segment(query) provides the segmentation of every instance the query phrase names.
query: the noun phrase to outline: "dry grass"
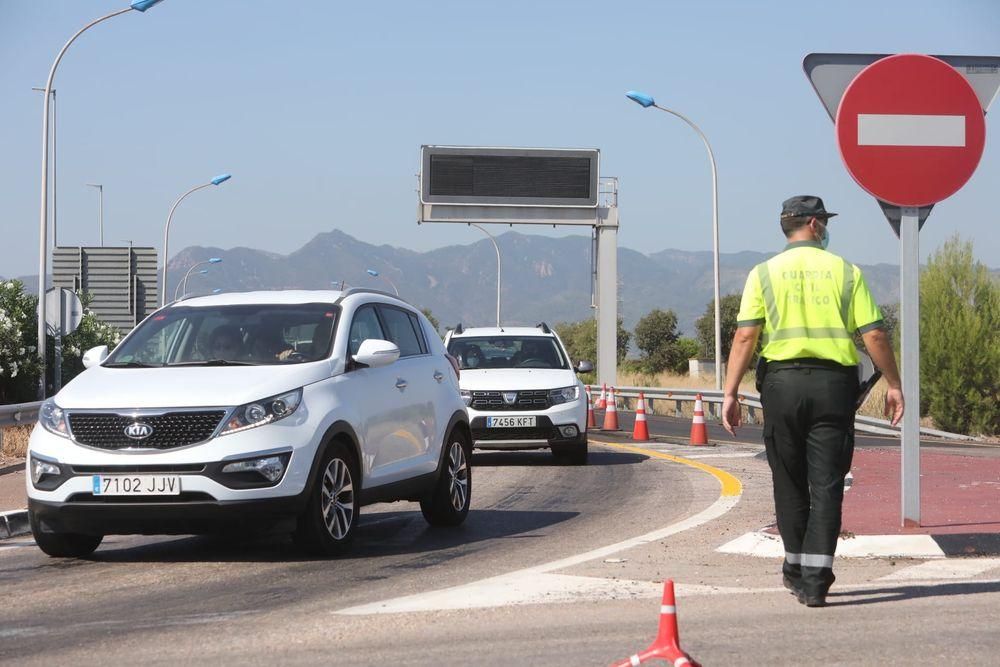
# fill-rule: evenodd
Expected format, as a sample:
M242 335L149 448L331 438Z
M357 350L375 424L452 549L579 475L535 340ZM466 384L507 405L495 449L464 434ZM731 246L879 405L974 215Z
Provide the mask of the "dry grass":
M27 451L29 438L33 425L20 425L0 429L0 459L25 458Z

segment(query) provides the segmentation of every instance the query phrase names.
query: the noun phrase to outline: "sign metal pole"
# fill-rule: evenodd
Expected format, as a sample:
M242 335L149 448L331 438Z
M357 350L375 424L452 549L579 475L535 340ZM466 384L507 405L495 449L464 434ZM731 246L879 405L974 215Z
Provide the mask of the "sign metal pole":
M919 351L919 209L914 207L902 207L900 228L901 248L900 286L901 294L901 325L902 389L906 402L906 408L902 421L901 462L901 517L903 526L920 526L920 457L919 408L920 404Z

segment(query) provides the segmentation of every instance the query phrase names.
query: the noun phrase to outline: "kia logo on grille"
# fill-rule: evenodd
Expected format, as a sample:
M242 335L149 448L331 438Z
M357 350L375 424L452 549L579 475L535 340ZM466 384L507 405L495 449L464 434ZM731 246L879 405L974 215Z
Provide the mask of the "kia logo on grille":
M153 427L148 424L140 422L134 422L126 427L124 430L125 435L130 438L136 440L143 440L153 434Z
M502 394L505 404L509 405L513 405L517 398L517 392L503 392Z

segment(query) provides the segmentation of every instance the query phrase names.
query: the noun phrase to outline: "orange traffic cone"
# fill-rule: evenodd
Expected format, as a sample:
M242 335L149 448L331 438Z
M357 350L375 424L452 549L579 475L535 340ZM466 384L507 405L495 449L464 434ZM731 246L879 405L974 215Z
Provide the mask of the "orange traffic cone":
M645 408L645 401L644 394L640 391L636 409L634 429L632 437L634 441L644 442L650 440L646 417Z
M707 433L701 394L696 395L692 425L690 433L690 445L708 445Z
M655 640L647 649L611 666L614 667L629 667L638 665L651 660L664 660L676 667L687 665L694 667L700 667L700 664L680 648L673 580L666 580L664 586L658 632Z
M603 423L602 430L609 431L616 431L620 430L618 419L615 396L614 391L614 387L611 387L607 400L607 406Z
M587 386L586 390L587 400L587 429L596 429L596 422L590 389Z
M596 409L606 409L606 394L607 386L605 383L602 387L601 392L595 406Z

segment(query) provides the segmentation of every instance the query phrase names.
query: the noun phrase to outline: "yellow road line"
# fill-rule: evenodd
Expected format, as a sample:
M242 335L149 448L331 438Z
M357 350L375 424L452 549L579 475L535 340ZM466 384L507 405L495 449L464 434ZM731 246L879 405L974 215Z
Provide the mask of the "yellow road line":
M742 492L742 485L739 479L724 470L693 460L657 451L636 446L595 440L591 439L593 443L613 448L640 454L690 466L699 469L712 475L720 482L721 488L720 496L739 496Z

